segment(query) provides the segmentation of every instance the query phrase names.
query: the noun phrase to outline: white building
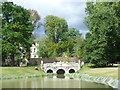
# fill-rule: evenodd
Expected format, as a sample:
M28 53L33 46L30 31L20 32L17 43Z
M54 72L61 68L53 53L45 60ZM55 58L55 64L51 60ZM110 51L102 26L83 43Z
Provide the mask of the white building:
M36 41L34 45L33 43L31 49L30 47L31 51L31 58L39 58L38 54L37 53L38 49L37 48L39 44L38 44Z

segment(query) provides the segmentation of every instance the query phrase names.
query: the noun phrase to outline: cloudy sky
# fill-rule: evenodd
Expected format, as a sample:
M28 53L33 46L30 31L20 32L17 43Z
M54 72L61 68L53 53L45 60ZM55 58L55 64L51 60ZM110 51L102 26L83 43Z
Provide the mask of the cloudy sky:
M15 4L20 5L28 9L32 9L37 10L41 17L41 22L45 21L44 20L44 17L48 15L53 15L66 19L68 23L70 29L71 28L75 28L79 30L84 36L87 31L88 33L88 28L84 25L83 20L84 22L84 17L86 17L85 11L86 3L86 2L82 0L82 3L81 0L8 0L14 2ZM44 30L42 26L41 28L38 28L40 29L34 31L34 34L36 34L41 37L45 35L44 32Z

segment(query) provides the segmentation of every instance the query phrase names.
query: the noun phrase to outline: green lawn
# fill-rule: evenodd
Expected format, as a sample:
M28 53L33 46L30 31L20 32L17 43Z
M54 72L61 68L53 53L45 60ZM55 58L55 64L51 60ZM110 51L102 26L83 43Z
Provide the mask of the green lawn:
M26 75L24 76L28 75L39 74L44 73L39 67L39 71L33 69L36 67L0 67L0 68L2 71L2 73L0 73L0 76L5 76L3 77L12 76L23 76Z
M91 65L86 65L82 67L78 72L82 74L88 74L92 76L97 76L110 77L117 79L118 79L118 67L109 67L97 68L93 68L89 66ZM120 80L120 77L119 78Z
M109 67L99 68L95 68L89 67L92 65L85 65L77 72L83 74L88 74L93 76L97 76L110 77L118 79L118 67ZM35 66L30 66L32 67L0 67L0 70L2 70L2 73L0 73L0 76L5 76L3 77L12 76L24 76L38 74L44 73L40 68L39 66L39 71L35 70L34 71Z

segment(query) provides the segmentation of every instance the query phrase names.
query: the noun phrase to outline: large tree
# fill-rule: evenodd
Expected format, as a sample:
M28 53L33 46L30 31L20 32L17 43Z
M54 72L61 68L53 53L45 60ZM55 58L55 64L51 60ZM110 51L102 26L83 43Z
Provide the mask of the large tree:
M79 37L81 37L81 35L78 30L77 30L74 28L69 28L67 32L61 37L59 38L62 38L63 41L59 41L58 43L55 42L51 39L47 37L45 38L41 38L39 44L38 51L39 49L38 53L40 57L56 57L60 56L64 57L66 56L68 57L75 56L75 48L73 47L76 47L77 40L75 40Z
M44 58L48 58L49 56L49 52L48 54L49 50L48 52L48 46L47 48L46 42L48 38L47 37L44 37L40 38L40 40L38 44L40 45L36 48L38 48L38 53L37 51L38 56Z
M68 32L68 28L67 21L65 19L57 17L58 16L49 15L45 17L45 25L44 23L45 28L45 32L48 38L48 40L46 40L46 45L48 49L49 53L48 51L48 55L51 57L55 57L63 55L62 54L66 49L64 51L63 47L60 46L65 43L66 39L66 33Z
M9 58L6 56L11 56L9 57L13 60L13 64L14 64L14 60L17 55L20 58L22 53L25 54L25 51L29 50L30 47L33 42L32 31L33 33L34 27L31 21L30 20L30 14L29 10L25 9L22 7L15 4L11 2L5 2L3 3L2 4L2 17L3 15L2 20L2 55L3 61L7 58Z
M118 12L115 11L119 10L119 9L117 5L119 5L119 1L118 3L114 2L98 2L94 3L92 2L88 2L87 5L86 11L88 15L88 16L85 20L86 25L87 25L90 30L90 32L88 36L86 38L86 46L85 44L86 51L85 56L89 61L90 62L95 64L99 66L104 66L108 64L106 63L115 62L117 60L120 54L118 48L119 47L118 43L120 43L119 34L120 33L119 26L119 17L117 16ZM116 9L114 9L115 7L116 5Z
M41 40L44 42L45 42L43 47L43 45L41 45L42 43L40 40L40 45L38 49L39 49L38 54L41 55L43 56L41 57L45 57L45 53L46 54L45 52L47 51L47 53L46 57L49 57L47 56L51 57L66 56L73 56L75 43L76 43L75 41L77 36L80 35L79 31L74 28L70 28L68 29L67 21L65 19L57 17L58 16L49 15L45 17L45 32L47 36L47 39L45 41ZM43 49L45 50L42 50ZM40 51L41 50L43 51Z
M49 15L45 17L45 32L50 39L54 42L57 43L63 41L64 39L65 34L68 30L68 25L65 19L57 17L58 16Z
M69 46L68 49L70 53L70 56L76 56L75 52L76 54L76 46L78 45L78 41L80 41L77 39L81 38L82 34L79 32L80 31L75 28L69 28L67 34L66 32L67 41L69 42Z
M84 45L84 40L80 34L78 37L77 35L76 41L75 39L76 43L74 48L75 52L74 50L75 54L75 56L81 60L82 62L84 60L83 56L84 58L84 49L85 43Z

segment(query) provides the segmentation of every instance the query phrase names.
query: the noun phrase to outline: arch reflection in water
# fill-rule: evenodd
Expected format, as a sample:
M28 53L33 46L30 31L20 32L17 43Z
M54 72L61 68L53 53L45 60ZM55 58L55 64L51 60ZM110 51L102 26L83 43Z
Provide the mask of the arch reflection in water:
M65 74L65 71L63 69L59 69L58 71L57 69L57 74Z
M57 78L64 79L65 78L64 74L59 74L58 73Z

